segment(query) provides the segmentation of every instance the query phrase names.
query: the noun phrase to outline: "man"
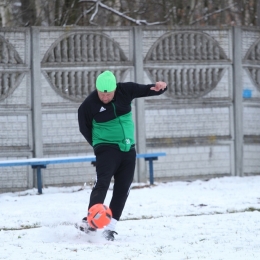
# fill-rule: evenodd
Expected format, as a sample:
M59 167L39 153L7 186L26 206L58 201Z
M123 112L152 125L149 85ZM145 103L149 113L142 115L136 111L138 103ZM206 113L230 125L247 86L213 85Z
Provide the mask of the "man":
M165 82L156 82L156 84L143 85L131 82L125 83L116 83L116 79L113 73L109 71L105 71L98 76L96 80L96 88L85 100L78 109L78 119L80 131L87 141L93 147L96 158L96 172L97 178L91 194L88 208L96 204L104 202L112 177L114 177L113 195L109 206L112 212L113 217L109 225L106 226L102 234L108 240L114 240L115 229L117 221L119 220L126 202L131 184L133 180L136 160L136 155L134 135L134 123L132 118L131 105L132 100L136 98L159 95L165 92L167 87ZM81 230L87 233L96 230L88 226L86 218L83 218L82 223L77 227Z

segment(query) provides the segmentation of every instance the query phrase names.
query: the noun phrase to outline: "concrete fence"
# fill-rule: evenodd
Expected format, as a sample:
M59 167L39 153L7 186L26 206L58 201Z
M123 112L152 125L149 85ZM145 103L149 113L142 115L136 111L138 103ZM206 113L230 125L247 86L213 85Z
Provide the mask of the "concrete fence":
M118 81L133 81L146 84L161 80L167 81L169 90L163 96L134 100L133 107L136 130L137 149L139 153L148 152L166 152L167 156L154 163L155 181L203 179L221 176L240 176L260 174L260 28L242 27L215 28L211 27L202 28L182 27L177 28L159 27L81 27L75 28L47 27L34 27L30 28L0 28L0 160L39 157L50 157L86 155L94 153L79 132L77 120L77 109L86 96L95 88L95 77L105 69L113 70ZM95 178L95 168L87 162L67 165L53 165L43 170L44 186L57 185L79 185L93 182ZM24 190L35 186L35 175L30 167L14 167L12 168L0 168L0 192ZM148 177L145 161L138 160L135 181L146 182Z

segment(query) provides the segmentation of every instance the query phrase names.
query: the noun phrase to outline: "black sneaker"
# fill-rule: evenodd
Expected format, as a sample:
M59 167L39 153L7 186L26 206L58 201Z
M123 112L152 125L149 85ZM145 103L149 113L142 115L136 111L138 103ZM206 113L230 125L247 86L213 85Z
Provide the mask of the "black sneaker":
M109 230L104 230L102 233L103 237L107 240L110 241L114 241L114 238L115 240L114 234L119 234L117 232Z
M75 227L81 231L86 233L95 232L96 230L97 229L93 228L90 226L89 225L87 221L87 218L85 217L83 218L81 223L77 223L76 222Z

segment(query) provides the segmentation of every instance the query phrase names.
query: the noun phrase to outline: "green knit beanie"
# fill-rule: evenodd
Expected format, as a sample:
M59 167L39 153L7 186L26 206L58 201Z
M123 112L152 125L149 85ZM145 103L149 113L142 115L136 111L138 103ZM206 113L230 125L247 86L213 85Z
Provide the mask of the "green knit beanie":
M116 88L116 79L114 75L111 71L105 71L99 75L96 80L96 87L99 91L104 92L111 92L115 90Z

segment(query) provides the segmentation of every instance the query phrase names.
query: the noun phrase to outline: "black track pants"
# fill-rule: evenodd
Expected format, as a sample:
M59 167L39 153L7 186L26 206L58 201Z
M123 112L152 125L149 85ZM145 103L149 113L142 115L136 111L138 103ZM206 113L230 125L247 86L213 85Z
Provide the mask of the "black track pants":
M114 219L119 220L126 202L129 192L130 187L133 180L136 160L136 151L134 148L127 152L123 152L118 149L111 147L107 145L103 145L99 147L95 153L96 157L96 165L97 179L94 187L91 193L90 197L89 208L94 205L98 203L104 203L104 202L112 177L114 177L114 182L113 193L110 204L109 206L112 212Z

